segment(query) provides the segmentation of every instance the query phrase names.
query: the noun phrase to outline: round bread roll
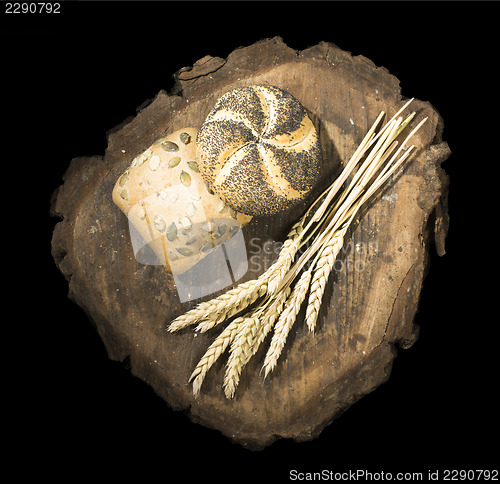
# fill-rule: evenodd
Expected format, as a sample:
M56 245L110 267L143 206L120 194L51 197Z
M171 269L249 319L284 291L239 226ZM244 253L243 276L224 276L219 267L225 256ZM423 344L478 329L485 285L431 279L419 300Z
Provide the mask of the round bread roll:
M145 264L165 265L173 274L181 274L189 269L213 250L233 236L236 232L250 221L251 217L237 212L228 206L208 188L202 178L195 158L196 154L195 142L197 130L193 128L184 128L158 140L146 150L135 158L125 172L118 178L112 193L113 201L127 217L139 236L131 229L132 244L137 260ZM156 257L145 255L139 252L147 246L151 249Z
M221 199L236 210L250 215L273 214L288 209L306 197L318 179L320 168L320 150L317 132L305 109L294 96L280 88L268 85L255 85L233 89L222 96L217 102L199 130L196 142L201 174L208 185Z

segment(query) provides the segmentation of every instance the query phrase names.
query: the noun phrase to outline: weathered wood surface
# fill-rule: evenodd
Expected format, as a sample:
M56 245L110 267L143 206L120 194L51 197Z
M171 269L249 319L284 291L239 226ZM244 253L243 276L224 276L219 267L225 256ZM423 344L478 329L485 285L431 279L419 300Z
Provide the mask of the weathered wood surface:
M192 420L215 429L248 448L262 448L280 437L304 440L315 438L328 423L364 395L388 379L397 347L407 348L416 342L418 331L414 318L427 266L429 244L434 241L438 253L443 254L447 225L447 177L439 164L449 156L448 146L441 138L441 118L430 104L416 100L412 103L418 120L427 115L429 119L415 139L418 151L402 174L363 211L347 238L326 291L315 335L311 337L303 323L304 308L298 317L274 372L264 381L259 373L265 352L265 344L245 368L234 400L225 399L222 388L224 357L210 370L199 398L194 399L187 379L219 329L195 336L190 329L172 335L165 330L169 322L196 303L180 304L171 276L162 267L141 265L135 260L130 243L127 220L111 201L112 186L132 159L163 134L188 126L199 127L216 100L231 87L267 82L288 90L304 104L319 128L323 153L322 186L326 186L349 158L381 110L391 116L403 103L398 79L362 56L353 57L330 43L322 43L298 53L275 37L235 50L227 59L207 57L176 73L176 87L170 95L162 91L135 118L109 135L106 155L73 159L51 205L53 214L62 217L53 233L52 252L56 263L69 282L69 297L84 309L97 328L111 359L121 361L129 359L132 373L147 383L174 409L188 409ZM242 281L256 278L278 254L272 250L283 239L300 212L296 209L284 216L254 219L244 230L250 266Z

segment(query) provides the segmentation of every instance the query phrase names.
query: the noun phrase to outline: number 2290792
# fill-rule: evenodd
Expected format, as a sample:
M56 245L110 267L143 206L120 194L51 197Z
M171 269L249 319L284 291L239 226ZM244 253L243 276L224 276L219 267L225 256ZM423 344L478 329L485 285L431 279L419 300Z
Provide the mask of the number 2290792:
M32 2L6 2L5 7L4 14L56 14L60 13L60 9L61 7L60 3Z

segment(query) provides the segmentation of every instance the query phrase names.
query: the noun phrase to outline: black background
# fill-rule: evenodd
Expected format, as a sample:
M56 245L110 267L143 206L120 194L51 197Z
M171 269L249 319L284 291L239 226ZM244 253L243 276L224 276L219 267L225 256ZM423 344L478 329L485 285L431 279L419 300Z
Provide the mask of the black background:
M494 300L487 291L497 289L496 275L498 246L492 227L495 189L485 188L497 160L495 132L498 30L497 2L61 2L60 15L6 15L1 7L3 144L9 148L3 164L3 176L13 185L17 197L27 201L30 213L16 213L16 223L34 219L27 236L18 234L8 242L7 262L14 262L9 294L23 298L5 300L6 307L14 305L16 310L6 326L16 328L16 336L5 336L7 393L12 409L7 415L16 430L9 441L11 452L26 464L18 468L21 475L30 471L53 479L87 477L130 475L137 469L142 482L156 478L181 481L261 479L287 482L291 468L304 472L366 470L373 472L424 472L448 469L497 469L498 398L497 315L488 311ZM439 258L431 248L430 270L424 284L416 323L421 327L419 340L411 349L399 352L389 381L359 401L311 442L278 441L262 452L252 452L231 443L217 432L192 423L183 413L173 411L147 386L119 363L108 360L104 346L83 311L67 298L67 283L50 256L50 239L56 220L49 217L49 201L72 157L105 153L106 132L136 113L137 108L160 91L172 89L174 72L208 54L225 58L235 48L278 35L292 48L301 50L324 40L385 67L401 81L402 95L430 101L444 118L444 137L453 153L443 166L451 178L450 201L451 222L445 257Z

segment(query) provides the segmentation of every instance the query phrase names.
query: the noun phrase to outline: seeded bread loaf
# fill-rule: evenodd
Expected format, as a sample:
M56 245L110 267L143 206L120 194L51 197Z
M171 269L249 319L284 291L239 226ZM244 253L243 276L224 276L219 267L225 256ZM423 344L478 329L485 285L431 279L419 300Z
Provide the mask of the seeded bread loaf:
M278 87L266 85L256 85L233 89L222 96L216 103L198 132L197 140L197 150L201 173L208 186L223 200L234 209L250 215L271 214L288 209L304 198L311 190L318 178L320 166L320 152L318 136L315 127L301 104L294 96Z
M128 218L133 227L138 233L143 247L149 247L156 256L156 263L164 265L175 274L181 274L193 266L219 245L226 241L252 218L237 212L228 206L207 187L200 174L196 157L195 141L198 130L191 128L185 128L157 141L150 147L134 159L129 167L118 179L112 193L113 201ZM140 244L134 243L137 237L133 237L134 252L140 262L149 263L148 257L139 253Z

